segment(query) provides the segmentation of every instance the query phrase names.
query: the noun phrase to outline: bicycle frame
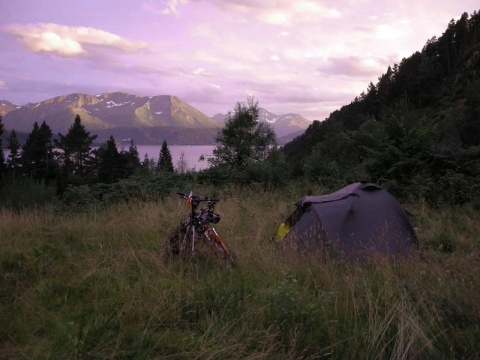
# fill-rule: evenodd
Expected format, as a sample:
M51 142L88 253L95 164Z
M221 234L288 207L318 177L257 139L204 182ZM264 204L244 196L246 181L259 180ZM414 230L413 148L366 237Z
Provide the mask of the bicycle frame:
M195 253L196 242L201 238L203 238L204 243L214 249L217 256L221 256L235 266L235 261L230 254L226 246L221 238L215 228L210 226L211 222L216 223L220 221L220 216L214 212L215 205L220 200L207 198L201 199L191 194L187 196L181 193L176 193L186 200L188 204L191 205L191 211L189 216L180 226L180 233L184 233L180 244L180 252L184 252L188 250L194 257ZM206 202L208 207L201 209L200 213L196 211L201 202ZM190 249L186 249L188 245Z

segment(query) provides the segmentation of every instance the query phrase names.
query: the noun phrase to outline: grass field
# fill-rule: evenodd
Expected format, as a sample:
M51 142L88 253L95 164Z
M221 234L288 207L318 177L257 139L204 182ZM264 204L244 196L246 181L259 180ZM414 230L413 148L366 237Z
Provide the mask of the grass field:
M182 261L165 261L163 247L168 235L188 210L185 202L173 196L160 201L123 203L105 208L90 208L69 213L54 206L21 211L0 210L0 359L391 359L480 359L480 209L472 205L455 208L433 209L422 203L410 204L406 207L412 212L425 261L396 264L383 263L371 265L319 260L313 257L301 257L276 251L270 240L277 226L289 213L300 194L293 192L267 192L244 190L223 195L217 209L223 218L216 228L237 257L238 268L232 270L208 257Z

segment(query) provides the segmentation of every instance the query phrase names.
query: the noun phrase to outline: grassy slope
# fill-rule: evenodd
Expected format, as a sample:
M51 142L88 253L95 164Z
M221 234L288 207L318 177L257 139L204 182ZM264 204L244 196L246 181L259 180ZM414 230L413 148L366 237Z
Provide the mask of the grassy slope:
M313 258L298 258L274 251L269 239L276 226L288 213L299 194L243 192L224 199L217 208L223 219L217 228L236 255L240 267L230 271L202 256L195 262L164 262L161 249L170 231L187 210L185 203L172 196L161 202L142 202L119 205L101 211L93 209L80 213L60 213L52 209L22 212L0 211L0 358L138 358L205 359L380 358L475 358L480 356L480 306L478 300L480 278L478 209L470 208L433 210L420 203L408 209L415 213L418 233L426 259L425 263L362 265L318 261Z

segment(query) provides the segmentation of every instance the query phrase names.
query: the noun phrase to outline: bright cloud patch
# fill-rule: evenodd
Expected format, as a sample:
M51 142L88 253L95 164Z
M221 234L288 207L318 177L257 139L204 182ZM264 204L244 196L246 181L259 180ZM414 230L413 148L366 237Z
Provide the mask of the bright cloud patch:
M189 0L170 0L165 4L159 4L146 2L142 3L141 8L145 11L155 14L162 15L179 15L179 8L178 10L179 5L186 5Z
M240 13L254 13L257 18L264 23L276 25L287 26L301 22L317 22L319 18L338 18L343 15L337 10L326 6L319 1L307 0L301 0L293 1L289 0L265 1L237 0L215 0L215 3L218 5Z
M329 58L327 63L318 67L319 73L334 75L340 75L352 77L366 76L370 77L381 73L385 66L384 64L380 64L377 60L369 58L362 58L354 56L343 58Z
M194 76L195 75L199 75L205 72L205 69L203 68L197 68L197 69L193 71Z
M34 52L51 52L61 56L75 56L88 53L84 45L93 45L110 47L128 53L136 51L146 47L146 43L139 41L134 41L126 39L112 33L88 27L73 27L49 23L38 23L40 24L17 25L12 25L8 27L9 32L18 36L26 47Z
M388 40L398 39L398 38L402 37L402 34L400 30L396 29L393 27L388 25L382 24L377 27L376 30L377 37L381 39Z
M167 7L162 11L162 14L167 15L174 14L178 14L178 8L177 10L178 4L183 4L184 6L187 2L187 0L171 0L167 3Z

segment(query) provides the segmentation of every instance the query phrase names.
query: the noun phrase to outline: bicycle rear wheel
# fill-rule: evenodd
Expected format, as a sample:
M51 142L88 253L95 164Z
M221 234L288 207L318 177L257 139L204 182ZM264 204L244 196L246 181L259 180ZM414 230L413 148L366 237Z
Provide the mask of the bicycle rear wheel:
M236 261L226 246L221 238L216 232L211 231L205 235L207 238L207 242L213 249L216 255L221 259L226 261L231 265L234 267L236 266Z

